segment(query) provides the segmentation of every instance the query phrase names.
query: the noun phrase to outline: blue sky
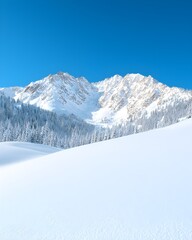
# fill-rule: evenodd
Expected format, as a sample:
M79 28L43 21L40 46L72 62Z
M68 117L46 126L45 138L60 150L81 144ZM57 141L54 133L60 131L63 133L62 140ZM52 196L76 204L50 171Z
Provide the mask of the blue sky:
M171 0L99 0L95 1L81 0L35 0L31 1L23 0L0 0L0 87L16 85L26 85L30 82L40 79L48 75L61 71L67 72L75 76L84 76L90 81L98 81L116 74L124 75L128 73L140 73L146 75L151 75L160 81L171 86L177 86L192 89L192 0L175 1Z

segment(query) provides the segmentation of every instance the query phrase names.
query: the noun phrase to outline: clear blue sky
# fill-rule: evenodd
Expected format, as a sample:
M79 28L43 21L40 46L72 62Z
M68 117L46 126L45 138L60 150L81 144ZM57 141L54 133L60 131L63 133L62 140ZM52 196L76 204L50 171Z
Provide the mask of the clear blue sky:
M173 85L192 89L192 0L186 0L94 0L0 0L0 86L23 85L59 71L67 72L75 76L84 76L90 81L98 81L115 74L140 73L146 75L151 75L160 81L173 87Z

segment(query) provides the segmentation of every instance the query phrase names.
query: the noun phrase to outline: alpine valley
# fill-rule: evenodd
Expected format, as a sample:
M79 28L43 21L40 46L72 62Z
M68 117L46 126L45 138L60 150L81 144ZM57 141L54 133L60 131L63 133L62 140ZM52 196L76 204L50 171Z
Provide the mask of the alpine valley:
M45 77L44 79L31 83L25 87L20 87L0 88L0 129L0 141L18 141L42 143L58 147L67 148L130 134L166 126L191 117L192 115L192 91L182 89L174 87L169 87L157 81L151 76L145 76L138 74L128 74L124 77L117 75L99 82L91 83L83 77L76 78L66 73L61 72Z

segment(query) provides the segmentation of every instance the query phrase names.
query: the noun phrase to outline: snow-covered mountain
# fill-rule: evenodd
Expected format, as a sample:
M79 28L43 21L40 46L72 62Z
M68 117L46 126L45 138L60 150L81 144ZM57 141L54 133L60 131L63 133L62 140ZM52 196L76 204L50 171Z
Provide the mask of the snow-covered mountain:
M14 100L20 100L21 102L37 106L45 110L54 111L58 113L73 114L83 119L89 116L89 113L96 110L95 105L97 101L97 92L96 87L89 83L84 77L76 78L66 73L56 73L58 74L48 76L41 80L31 83L27 86L23 88L5 88L0 90L7 96L13 97L13 91L15 90Z
M66 73L61 72L54 75L50 75L42 80L30 83L29 85L23 88L1 88L0 91L6 95L22 102L34 105L46 110L54 111L60 114L64 113L68 115L73 114L82 119L92 124L108 126L125 123L131 120L139 119L144 117L148 119L153 111L162 112L170 106L181 103L192 103L192 91L189 91L175 87L171 88L157 81L150 76L146 77L139 74L129 74L123 77L118 75L112 77L96 83L89 83L84 77L76 78ZM186 111L186 117L188 114Z
M98 112L93 113L93 120L100 122L104 121L108 122L113 122L117 123L128 120L133 119L137 119L144 115L150 116L152 111L160 111L164 109L178 101L192 101L192 91L187 91L182 89L176 88L171 88L157 81L150 76L146 77L139 74L129 74L124 77L117 75L111 78L106 79L98 83L94 84L98 89L99 92L102 93L99 102L101 107Z
M0 240L7 240L85 240L192 240L192 234L192 191L191 187L192 177L191 171L192 167L192 153L191 142L192 120L190 119L169 127L98 143L61 151L41 157L34 156L28 149L35 149L32 144L27 146L28 156L31 160L0 166ZM22 154L26 154L24 143L18 143L19 152L14 152L9 143L0 143L0 160L7 155L20 159ZM43 145L41 151L47 151Z

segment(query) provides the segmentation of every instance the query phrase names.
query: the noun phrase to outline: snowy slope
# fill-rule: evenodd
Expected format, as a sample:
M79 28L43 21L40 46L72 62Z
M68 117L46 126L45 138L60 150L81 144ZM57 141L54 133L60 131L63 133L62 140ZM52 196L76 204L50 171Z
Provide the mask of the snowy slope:
M16 163L20 161L27 160L37 157L44 156L48 154L56 152L60 150L60 149L55 148L48 146L37 144L26 143L18 142L1 142L0 145L0 166L5 165L11 163Z
M192 151L191 144L192 120L190 119L169 127L107 141L66 150L39 158L11 165L7 165L0 168L0 239L6 240L91 240L192 240L192 191L191 187L192 177L191 171L192 167Z
M170 106L173 106L178 103L185 103L187 104L192 102L192 91L187 91L183 89L175 88L171 88L157 81L150 76L146 77L139 74L128 74L124 77L117 75L97 83L89 83L84 77L76 78L66 73L61 72L54 75L50 75L44 79L31 83L27 86L19 89L17 88L0 89L0 93L3 93L7 96L11 96L20 101L37 106L44 109L56 112L60 114L64 113L69 115L73 114L86 121L93 124L106 126L120 124L132 120L141 118L145 115L147 118L154 111L162 112Z

